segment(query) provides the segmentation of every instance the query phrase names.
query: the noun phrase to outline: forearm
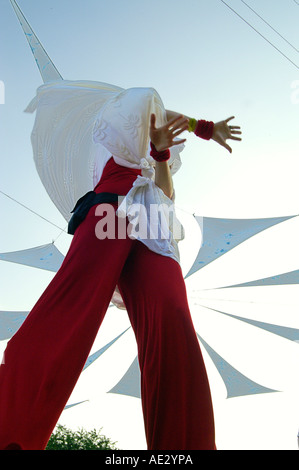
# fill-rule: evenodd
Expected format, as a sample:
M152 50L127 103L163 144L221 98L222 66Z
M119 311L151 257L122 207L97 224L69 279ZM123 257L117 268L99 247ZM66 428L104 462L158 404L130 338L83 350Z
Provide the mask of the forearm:
M171 175L169 166L167 161L163 162L156 162L155 169L155 184L164 192L167 197L171 199L171 198L173 194L173 184L172 177Z
M172 198L174 193L172 178L168 162L170 155L170 149L172 146L184 143L186 139L178 139L178 136L183 132L188 129L188 120L181 115L174 114L174 118L169 120L165 125L159 128L156 128L156 117L153 113L151 116L150 132L151 150L150 154L156 162L155 167L155 184L164 192L167 197Z
M233 139L231 140L241 141L242 139L236 136L242 134L239 126L228 126L228 122L235 118L233 116L223 121L215 123L211 121L198 120L190 118L189 116L183 115L189 122L188 130L196 135L201 138L208 140L212 139L220 145L227 149L232 154L232 149L226 142L227 139ZM166 110L166 116L168 121L182 115L170 110Z
M173 182L169 166L167 161L165 162L156 162L155 169L155 183L165 194L165 195L171 199L174 190L173 186ZM182 117L182 115L174 111L166 110L167 122L177 118ZM185 118L189 119L186 115Z
M167 120L168 120L180 117L178 116L183 116L183 118L187 120L188 124L188 131L193 133L199 137L204 138L202 139L210 140L214 135L214 124L212 121L198 120L195 119L188 116L179 114L173 111L167 110L166 111L166 116Z
M189 116L183 115L180 113L175 112L170 110L166 110L166 113L167 121L169 121L175 118L179 118L177 117L182 116L188 119L189 121L190 117Z

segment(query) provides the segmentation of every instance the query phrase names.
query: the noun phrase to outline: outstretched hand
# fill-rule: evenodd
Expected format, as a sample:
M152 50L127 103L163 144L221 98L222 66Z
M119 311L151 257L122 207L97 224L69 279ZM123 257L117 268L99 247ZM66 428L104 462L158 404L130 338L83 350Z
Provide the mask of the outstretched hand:
M151 141L154 145L157 151L162 151L179 144L184 143L187 139L174 140L175 138L188 129L189 122L188 118L181 115L169 121L163 126L159 128L156 128L156 117L153 113L151 116L150 129L150 137Z
M233 139L231 140L241 141L242 139L235 136L242 134L242 133L239 126L234 126L228 125L228 122L235 118L234 117L234 116L222 121L215 123L212 138L212 140L216 141L217 143L225 148L231 153L232 153L232 149L226 142L227 139Z

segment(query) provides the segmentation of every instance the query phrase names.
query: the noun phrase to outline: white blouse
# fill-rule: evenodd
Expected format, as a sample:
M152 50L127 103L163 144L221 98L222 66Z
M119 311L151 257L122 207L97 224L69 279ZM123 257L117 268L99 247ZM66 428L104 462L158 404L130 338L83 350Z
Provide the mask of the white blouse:
M27 107L26 112L37 112L31 137L34 159L39 176L52 201L68 222L71 216L71 211L80 197L94 188L100 179L105 166L112 155L116 163L123 166L142 170L142 176L138 176L131 189L120 206L117 213L122 217L128 216L133 228L131 235L142 242L152 251L179 261L178 241L184 238L184 229L176 217L174 204L154 182L155 176L155 162L150 155L149 127L151 113L156 114L156 127L166 124L166 112L160 97L153 88L132 88L126 90L106 83L87 81L72 81L61 80L38 87L36 96ZM180 153L185 146L179 145L170 148L171 156L169 162L171 174L175 174L181 166Z

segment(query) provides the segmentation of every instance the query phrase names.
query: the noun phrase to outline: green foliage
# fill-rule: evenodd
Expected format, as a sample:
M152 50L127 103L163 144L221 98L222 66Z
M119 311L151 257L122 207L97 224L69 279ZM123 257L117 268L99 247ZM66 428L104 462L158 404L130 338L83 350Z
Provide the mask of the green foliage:
M61 425L57 425L47 445L46 450L116 450L115 443L111 442L111 440L105 436L100 434L98 431L94 430L90 431L86 431L83 429L79 429L78 431L74 431L66 428L66 427Z

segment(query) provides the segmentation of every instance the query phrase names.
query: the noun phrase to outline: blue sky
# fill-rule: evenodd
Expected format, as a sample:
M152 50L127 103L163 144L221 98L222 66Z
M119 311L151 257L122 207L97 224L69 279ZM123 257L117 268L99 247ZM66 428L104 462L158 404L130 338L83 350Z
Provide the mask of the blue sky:
M220 0L138 0L19 0L20 7L64 79L96 80L115 84L124 88L149 86L156 88L163 100L165 107L194 117L217 121L235 115L237 124L243 127L243 143L232 143L232 155L213 142L203 142L187 134L187 145L182 155L183 166L174 179L178 207L190 214L215 217L244 218L287 216L298 214L298 178L299 76L298 69L224 5ZM18 21L8 0L0 0L0 80L5 84L5 104L0 105L0 189L61 227L65 228L65 221L50 201L38 177L33 163L30 136L35 116L23 113L42 80ZM0 235L0 252L14 251L41 245L57 239L56 246L65 254L71 238L0 193L1 228ZM0 268L0 310L29 310L52 278L52 274L3 262ZM250 5L298 49L299 45L298 27L299 7L294 0L247 0ZM239 0L226 0L230 5L294 62L299 65L299 55L257 17ZM276 248L283 239L293 246L288 258L293 269L298 269L299 258L295 243L298 236L298 223L290 226L291 233L278 233L269 248L281 262L281 269L287 269L284 253ZM263 253L254 251L255 267ZM228 268L224 262L220 266L220 277ZM240 269L239 265L231 258L234 268Z

